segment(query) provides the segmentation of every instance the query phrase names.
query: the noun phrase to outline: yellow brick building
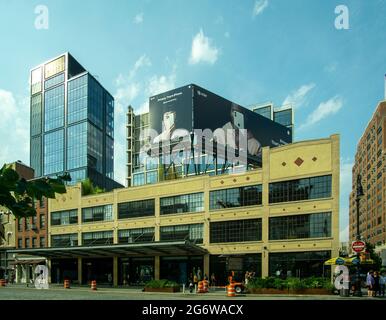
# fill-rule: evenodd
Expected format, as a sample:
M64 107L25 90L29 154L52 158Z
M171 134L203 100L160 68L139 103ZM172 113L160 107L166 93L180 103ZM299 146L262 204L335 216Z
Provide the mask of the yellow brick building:
M186 281L192 273L210 276L214 274L218 283L223 285L229 272L236 270L240 277L248 270L264 277L281 272L291 276L322 275L324 261L339 254L339 135L333 135L328 138L299 142L271 149L267 147L263 149L262 168L244 173L212 176L204 175L137 187L116 189L111 192L82 197L80 185L68 188L67 193L49 201L48 237L49 249L28 249L29 254L42 255L50 259L51 282L61 282L65 277L85 284L95 277L99 282L109 282L115 285L137 284L151 278L170 278L180 283Z

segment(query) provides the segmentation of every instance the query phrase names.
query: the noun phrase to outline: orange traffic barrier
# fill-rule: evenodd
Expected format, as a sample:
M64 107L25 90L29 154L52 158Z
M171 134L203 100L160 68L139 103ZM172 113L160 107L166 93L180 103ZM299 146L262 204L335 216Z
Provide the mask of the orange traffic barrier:
M0 279L0 287L5 287L6 286L6 282L5 279Z
M203 292L206 293L208 292L208 284L209 284L207 280L204 280L203 283Z
M64 287L65 289L69 289L70 287L70 280L64 280Z
M235 289L234 285L233 284L229 284L227 287L227 296L230 297L234 297L236 296Z
M204 288L203 281L199 281L198 284L197 294L198 293L204 293Z
M91 289L93 290L97 290L97 285L96 280L92 280L91 283Z

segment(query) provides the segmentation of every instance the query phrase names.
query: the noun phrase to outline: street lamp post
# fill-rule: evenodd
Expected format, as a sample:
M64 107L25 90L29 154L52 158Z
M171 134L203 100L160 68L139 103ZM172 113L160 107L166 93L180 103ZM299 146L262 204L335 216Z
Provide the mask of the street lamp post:
M360 215L360 209L359 211L360 200L364 195L363 188L361 182L361 176L359 173L357 177L356 196L356 208L357 212L356 219L357 225L356 240L359 241L361 240L360 229L360 221L359 223ZM352 295L360 297L362 296L361 286L360 271L360 252L358 252L357 255L357 277L356 282L355 291Z

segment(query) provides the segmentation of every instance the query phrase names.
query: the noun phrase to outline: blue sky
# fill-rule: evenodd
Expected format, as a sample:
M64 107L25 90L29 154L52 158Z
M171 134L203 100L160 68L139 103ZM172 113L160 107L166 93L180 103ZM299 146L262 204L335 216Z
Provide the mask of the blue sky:
M195 83L242 105L271 101L278 106L285 102L292 102L296 108L295 119L296 123L295 140L327 137L335 132L341 134L341 198L340 227L344 240L347 234L348 216L348 196L351 186L351 169L357 143L378 102L384 99L384 76L386 69L386 0L312 0L283 0L205 1L157 0L131 1L13 0L0 0L0 110L1 114L0 139L2 148L0 162L9 162L18 159L29 164L29 96L28 75L32 67L65 51L71 52L116 98L115 130L115 177L123 183L125 175L125 111L128 103L138 110L146 110L148 96L189 83ZM342 4L349 9L349 30L335 29L335 7ZM38 15L34 12L37 5L45 5L48 9L48 29L35 29L35 20Z

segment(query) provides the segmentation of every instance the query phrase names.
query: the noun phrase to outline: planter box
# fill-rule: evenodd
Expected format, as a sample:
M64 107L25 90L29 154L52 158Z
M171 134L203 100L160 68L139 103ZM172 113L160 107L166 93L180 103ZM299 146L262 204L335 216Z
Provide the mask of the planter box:
M271 288L258 288L254 289L248 289L248 293L255 294L286 294L307 295L331 295L334 293L330 290L321 288L309 289L283 289L283 290Z
M256 288L254 289L248 289L248 293L257 294L289 294L288 289L280 290L281 289L267 288Z
M180 288L178 287L174 287L158 288L149 288L145 287L144 290L146 292L165 292L169 293L180 292Z

